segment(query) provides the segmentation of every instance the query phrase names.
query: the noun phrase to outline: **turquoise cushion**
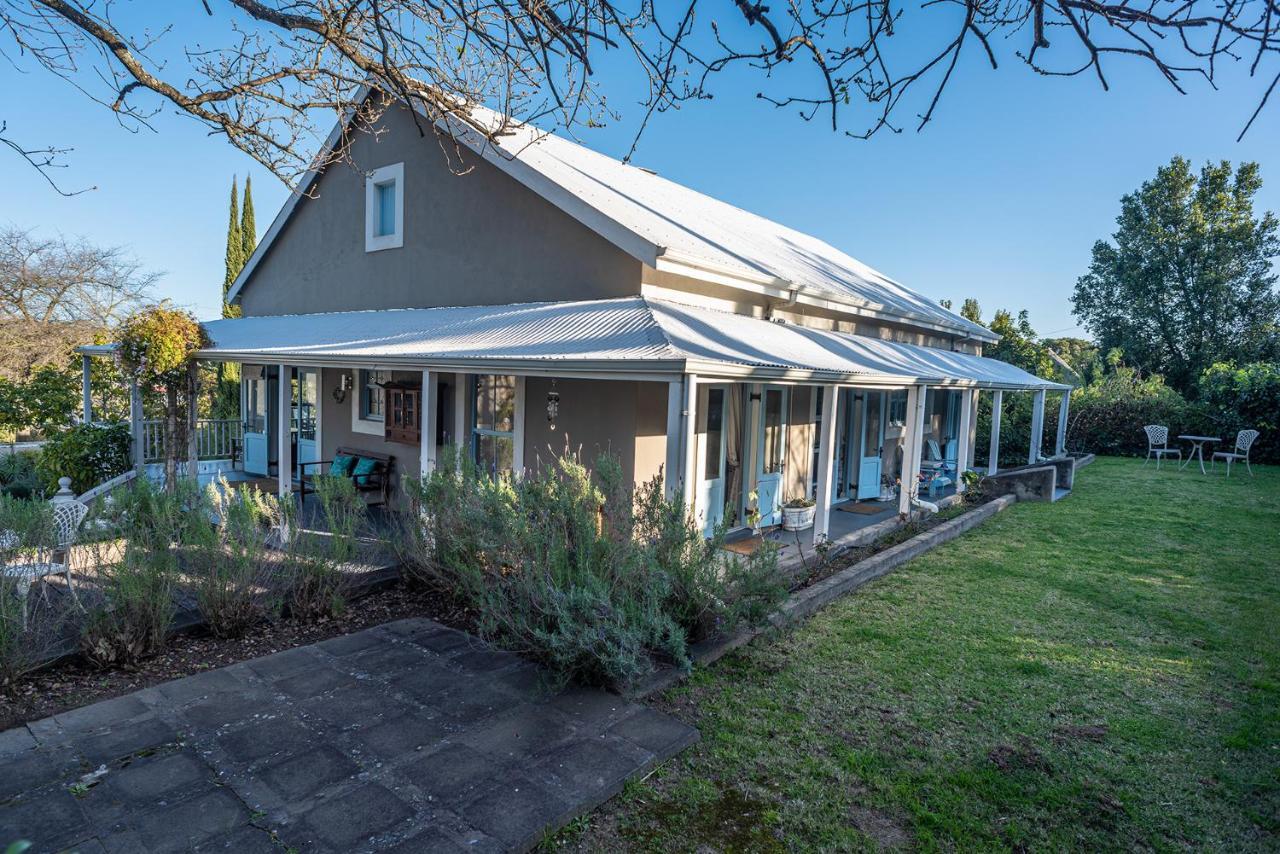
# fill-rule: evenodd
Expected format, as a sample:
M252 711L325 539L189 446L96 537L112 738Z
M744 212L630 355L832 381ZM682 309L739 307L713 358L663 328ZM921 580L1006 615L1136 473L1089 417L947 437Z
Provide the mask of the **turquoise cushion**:
M331 464L329 474L336 476L343 477L351 475L353 467L356 464L357 458L349 455L336 455Z
M377 460L370 458L361 457L356 462L351 474L355 476L356 483L362 486L367 484L369 480L369 475L375 473L379 464Z

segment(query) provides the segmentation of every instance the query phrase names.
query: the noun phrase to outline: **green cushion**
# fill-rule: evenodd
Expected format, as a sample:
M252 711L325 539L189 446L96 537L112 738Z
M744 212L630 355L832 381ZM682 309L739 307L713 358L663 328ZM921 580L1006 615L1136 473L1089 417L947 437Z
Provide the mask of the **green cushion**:
M349 455L344 455L340 454L335 456L331 464L329 474L336 476L343 477L351 475L353 468L357 461L356 457Z
M355 464L351 474L355 476L355 483L362 486L367 484L369 480L369 475L375 473L380 461L370 458L360 457Z

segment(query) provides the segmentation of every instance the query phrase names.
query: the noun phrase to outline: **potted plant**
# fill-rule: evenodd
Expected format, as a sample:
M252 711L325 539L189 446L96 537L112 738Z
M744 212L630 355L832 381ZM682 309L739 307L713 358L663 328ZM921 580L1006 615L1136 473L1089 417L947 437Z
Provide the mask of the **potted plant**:
M816 514L816 500L805 496L789 498L782 506L782 526L785 530L794 531L807 530L813 526Z

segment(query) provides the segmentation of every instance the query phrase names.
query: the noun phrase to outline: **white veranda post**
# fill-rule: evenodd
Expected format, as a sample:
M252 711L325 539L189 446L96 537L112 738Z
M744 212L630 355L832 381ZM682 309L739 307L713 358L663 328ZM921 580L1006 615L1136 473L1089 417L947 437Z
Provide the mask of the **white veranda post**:
M278 367L278 417L277 432L278 448L277 452L278 460L277 469L278 495L282 498L289 496L292 488L292 473L293 469L291 436L292 408L292 386L289 366L281 363Z
M1035 464L1039 459L1041 455L1043 436L1045 401L1046 390L1041 389L1034 392L1028 460L1028 464Z
M682 418L684 391L683 381L677 380L668 382L667 420L667 440L664 470L664 492L667 499L672 500L676 495L682 470L681 442Z
M435 441L437 417L437 393L438 373L425 368L422 372L422 386L420 404L420 447L419 476L425 480L434 470L436 465L435 453L436 449Z
M813 541L816 546L828 538L832 496L836 438L836 427L838 419L839 386L829 385L822 388L823 400L819 438L819 454L816 495L816 511L813 529Z
M1055 446L1055 456L1065 456L1066 451L1065 447L1066 441L1071 389L1066 389L1062 393L1059 409Z
M969 438L972 421L973 403L978 391L971 389L964 389L960 391L960 420L958 434L960 438L957 450L956 490L960 493L964 491L963 473L971 467Z
M93 418L92 407L91 384L91 356L87 354L82 354L82 419L85 424L92 423Z
M681 435L681 451L683 455L683 468L680 488L682 492L684 504L693 513L696 502L696 471L697 451L696 428L697 386L696 374L687 374L684 381Z
M926 392L926 386L911 386L908 390L903 440L901 468L899 478L899 514L909 514L911 507L911 500L915 490L916 475L920 467L924 412Z
M995 389L992 396L992 406L991 429L988 463L988 475L997 474L999 462L1000 434L1001 423L1003 390Z

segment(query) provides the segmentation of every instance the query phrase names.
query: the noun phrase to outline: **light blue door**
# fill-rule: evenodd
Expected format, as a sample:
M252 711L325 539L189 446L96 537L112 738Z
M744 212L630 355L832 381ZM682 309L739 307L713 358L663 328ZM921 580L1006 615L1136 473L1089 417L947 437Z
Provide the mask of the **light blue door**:
M781 523L786 448L788 389L784 387L765 386L762 392L756 450L756 483L757 505L760 515L760 526L775 525Z
M296 460L297 474L301 474L300 464L319 460L318 433L319 399L319 379L318 370L313 368L299 368L296 372L294 407L294 428L296 439ZM309 473L316 473L318 467L312 466Z
M699 450L699 471L701 475L698 485L696 511L705 535L709 537L713 535L717 526L723 521L725 509L726 426L725 419L727 391L721 387L705 388L705 396L700 390L700 409L705 415Z
M268 419L269 391L265 367L245 365L243 369L244 403L243 449L244 457L243 466L246 473L264 476L268 474L269 460Z
M882 459L881 455L884 437L885 417L884 392L867 392L865 396L859 446L859 466L856 497L860 500L879 497L882 469Z

